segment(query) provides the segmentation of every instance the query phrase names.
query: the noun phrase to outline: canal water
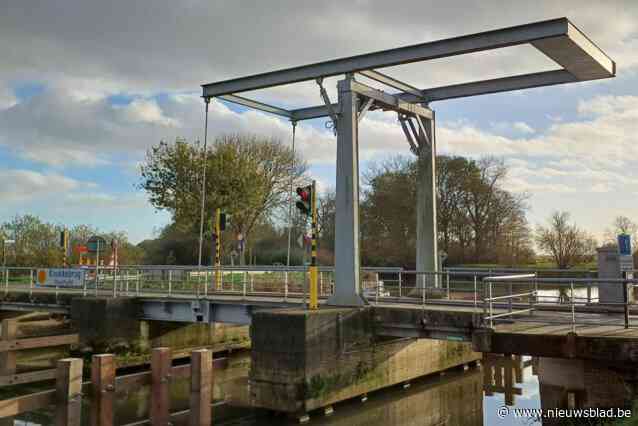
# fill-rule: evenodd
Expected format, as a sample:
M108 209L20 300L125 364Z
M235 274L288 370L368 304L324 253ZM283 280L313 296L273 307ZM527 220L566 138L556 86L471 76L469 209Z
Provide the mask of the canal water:
M480 364L455 369L411 382L409 387L397 386L369 394L366 403L358 399L335 404L333 413L326 416L323 411L310 413L310 425L341 425L345 426L402 425L436 426L445 425L483 425L487 426L520 425L604 424L583 419L539 419L539 413L515 412L521 409L577 408L581 407L632 408L638 376L635 366L604 366L587 362L524 357L507 357L493 355L484 357ZM231 354L225 367L215 369L214 401L213 414L215 425L266 425L297 424L298 420L260 410L249 408L249 393L248 376L250 365L249 352ZM150 391L149 387L139 387L123 392L118 390L115 408L116 425L133 423L148 418ZM171 384L171 412L188 409L189 378ZM14 419L14 425L53 425L53 414L44 410ZM82 424L90 424L91 401L86 396L83 401ZM619 425L638 424L637 418L615 420L607 424ZM0 420L2 426L12 424L7 423Z

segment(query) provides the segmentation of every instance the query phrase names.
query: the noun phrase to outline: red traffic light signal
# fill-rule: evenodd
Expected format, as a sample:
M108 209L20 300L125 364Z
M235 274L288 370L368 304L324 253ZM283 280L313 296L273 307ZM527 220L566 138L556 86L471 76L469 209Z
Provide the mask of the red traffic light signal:
M296 202L296 206L299 211L303 214L310 216L312 215L311 203L312 195L312 186L307 186L305 187L298 187L296 190L297 195L299 196L299 200Z

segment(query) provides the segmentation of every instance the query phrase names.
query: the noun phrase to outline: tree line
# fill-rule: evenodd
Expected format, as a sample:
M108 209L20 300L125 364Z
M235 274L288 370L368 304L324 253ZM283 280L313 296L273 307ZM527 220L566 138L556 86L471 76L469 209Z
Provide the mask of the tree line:
M448 265L471 264L497 264L507 266L529 264L546 257L561 269L593 261L597 242L591 235L571 222L567 212L554 212L545 225L531 226L526 219L528 195L507 191L507 167L503 160L491 156L478 159L441 155L436 158L438 247L446 254ZM259 264L287 263L288 223L293 222L291 264L302 264L304 252L295 242L306 229L304 218L297 214L289 218L287 212L290 188L309 182L306 162L279 140L252 135L236 134L218 136L207 150L205 167L208 178L206 189L206 256L212 257L212 213L217 206L232 215L231 231L225 234L223 248L226 264L236 247L235 235L242 233L246 241L247 262ZM146 190L154 207L172 212L173 221L162 232L159 238L141 243L149 262L195 264L201 175L203 157L201 146L179 139L172 143L163 142L149 151L141 172L141 188ZM415 268L417 162L411 157L397 157L370 167L364 174L360 205L360 232L362 264L373 266L393 265ZM322 193L319 202L319 261L323 264L334 264L335 210L335 192ZM605 243L612 244L616 233L637 228L630 219L619 217L607 233Z
M124 232L100 233L88 224L70 228L71 246L85 243L89 236L97 234L119 241L120 264L168 264L197 265L198 258L202 171L206 172L203 257L205 265L211 265L213 254L213 221L215 209L220 208L231 217L227 229L222 234L222 263L287 264L288 224L292 223L291 265L301 265L308 252L296 242L307 229L306 218L292 210L292 218L289 214L290 191L311 181L306 161L279 140L256 135L232 134L217 136L204 153L202 145L181 139L170 142L161 142L149 150L140 170L139 188L147 193L152 207L171 213L171 221L155 237L133 246ZM528 196L507 190L507 166L502 159L487 157L478 159L441 155L436 158L437 221L439 250L445 253L447 265L523 265L546 259L562 269L593 261L597 242L590 234L573 223L566 212L553 212L545 225L532 226L527 222ZM360 233L362 264L368 266L392 266L415 267L417 162L413 157L397 157L369 166L363 174L360 205ZM31 215L16 217L0 226L0 236L17 239L8 263L19 266L55 266L61 264L62 254L59 245L60 224L46 223ZM319 264L334 264L335 206L334 191L319 196ZM614 244L617 233L629 233L638 238L638 226L627 217L619 216L605 234L605 244ZM245 243L243 251L239 250L237 238L240 234ZM78 253L72 252L69 261L77 264Z
M0 225L0 240L11 240L15 242L5 245L1 254L5 256L7 266L28 267L59 267L63 264L64 256L61 241L60 233L65 229L64 225L46 222L33 215L27 215L16 216ZM144 252L140 247L129 242L126 232L122 231L110 232L101 232L96 228L90 225L81 224L68 228L69 236L69 249L66 261L70 264L78 264L80 255L76 248L81 245L85 245L91 236L96 235L104 237L107 242L107 249L103 254L104 263L107 264L111 251L110 244L114 239L118 244L118 259L120 264L139 264L145 261Z

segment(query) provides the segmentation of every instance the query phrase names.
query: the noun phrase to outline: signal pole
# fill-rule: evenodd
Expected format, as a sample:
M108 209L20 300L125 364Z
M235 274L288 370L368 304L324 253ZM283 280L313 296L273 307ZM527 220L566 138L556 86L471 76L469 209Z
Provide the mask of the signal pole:
M316 181L312 180L311 201L311 254L310 277L310 295L309 306L311 310L318 309L318 281L317 258L317 214L316 197Z
M60 244L62 252L63 258L63 267L66 268L68 267L68 231L65 227L61 232L60 237Z
M311 220L311 263L309 269L310 276L309 295L309 307L312 311L318 309L318 284L317 280L318 276L317 263L317 220L316 181L313 180L311 185L303 187L298 187L296 191L300 199L296 203L298 210L307 217L310 216Z

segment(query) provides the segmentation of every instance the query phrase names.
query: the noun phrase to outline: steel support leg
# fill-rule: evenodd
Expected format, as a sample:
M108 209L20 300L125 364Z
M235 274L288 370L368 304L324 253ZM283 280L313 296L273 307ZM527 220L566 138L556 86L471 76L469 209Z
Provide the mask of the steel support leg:
M434 120L422 119L426 135L420 135L417 163L417 233L416 256L416 266L418 271L438 271L437 229L436 186L436 167L435 163L436 149ZM425 287L428 275L422 274L417 276L417 283L419 287ZM431 282L434 287L440 287L440 278L435 273Z
M328 300L328 304L343 306L359 306L365 304L360 292L359 270L360 266L359 235L359 182L358 159L358 111L357 94L351 90L352 77L348 76L345 80L339 81L338 85L340 114L337 129L337 166L336 189L336 213L335 262L335 292Z

